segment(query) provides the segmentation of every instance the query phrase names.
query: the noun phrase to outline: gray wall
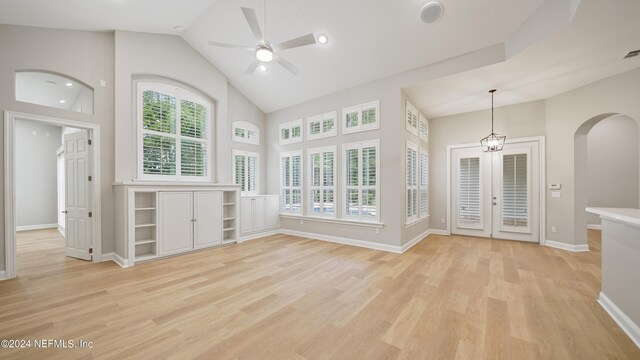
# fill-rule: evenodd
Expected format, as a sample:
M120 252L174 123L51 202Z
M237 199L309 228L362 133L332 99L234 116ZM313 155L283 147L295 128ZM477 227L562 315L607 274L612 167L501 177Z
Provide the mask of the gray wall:
M475 143L479 144L480 139L491 133L491 110L486 110L478 111L432 119L429 124L430 128L429 150L430 154L430 186L431 226L435 229L446 229L447 211L446 182L447 156L446 151L448 145ZM496 108L494 116L495 120L495 131L500 134L506 135L510 138L520 138L545 135L544 125L545 107L544 101L536 101L516 105ZM499 91L496 95L496 105L499 106ZM491 101L488 94L487 101Z
M0 25L0 102L0 109L55 117L90 123L99 124L101 129L101 157L100 161L102 189L102 245L104 254L113 250L113 201L112 182L114 178L114 103L113 99L114 49L113 34L90 32L44 29L27 27ZM78 113L15 101L14 92L15 70L36 69L57 72L77 79L95 89L94 114ZM4 235L0 244L0 269L4 269ZM0 234L4 234L4 206L0 210ZM0 168L4 170L4 144L0 148ZM4 127L0 127L0 141L4 142ZM0 186L4 186L4 172L0 178ZM100 80L106 80L106 87L100 87ZM0 191L0 198L4 204L4 194Z
M281 227L287 229L397 246L402 244L402 234L401 230L404 225L404 202L402 182L398 182L401 166L399 159L404 150L403 131L404 133L400 89L388 80L381 80L320 98L268 114L267 119L267 169L271 170L267 175L267 192L274 194L279 193L279 153L289 151L333 145L337 145L337 164L336 183L340 185L342 177L342 144L374 139L380 139L380 167L379 171L380 193L380 221L385 224L378 234L375 229L343 224L328 224L305 218L303 225L297 220L281 218ZM341 128L342 122L338 121L338 135L333 137L280 146L278 142L278 124L302 118L305 122L307 117L332 111L337 111L339 119L343 108L376 100L380 101L380 129L344 135ZM343 192L338 185L336 196L339 212L343 209ZM303 173L303 194L306 194L306 173ZM306 158L303 171L306 172ZM302 132L306 131L305 123Z
M259 193L264 195L267 191L267 153L266 155L267 145L266 115L233 86L229 83L228 88L228 107L229 137L233 137L231 124L236 121L245 121L253 124L258 127L260 132L259 145L245 143L234 141L230 142L233 150L238 150L256 152L260 154L260 162Z
M638 125L635 120L623 115L606 118L595 125L587 135L588 187L588 206L596 207L639 208L639 172ZM601 224L599 215L588 213L588 224Z
M58 221L57 200L57 157L56 152L62 143L61 138L62 131L61 127L23 120L18 120L15 124L15 150L16 164L23 164L16 167L15 181L16 211L16 226L56 225Z

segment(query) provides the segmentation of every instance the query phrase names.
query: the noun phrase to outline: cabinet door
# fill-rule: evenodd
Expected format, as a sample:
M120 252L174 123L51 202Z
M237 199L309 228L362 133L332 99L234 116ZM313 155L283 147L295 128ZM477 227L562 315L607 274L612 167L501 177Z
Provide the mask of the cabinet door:
M159 225L160 255L168 255L183 252L193 249L193 192L159 192Z
M265 199L265 208L264 212L265 224L265 228L269 229L270 228L277 228L279 225L279 213L278 196L266 196Z
M241 233L244 234L250 233L254 231L254 209L255 197L242 197L241 204L241 217L240 221L241 227Z
M265 227L265 217L266 197L262 196L263 197L256 197L254 204L255 207L254 212L254 231L262 231Z
M222 192L219 191L194 192L194 248L200 248L220 244L222 243Z

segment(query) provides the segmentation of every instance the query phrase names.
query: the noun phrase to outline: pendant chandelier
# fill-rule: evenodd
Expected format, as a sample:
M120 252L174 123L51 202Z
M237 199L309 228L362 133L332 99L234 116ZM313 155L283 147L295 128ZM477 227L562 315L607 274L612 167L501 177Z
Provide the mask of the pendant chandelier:
M491 133L480 141L482 147L484 152L495 152L500 151L503 149L506 138L506 136L500 136L494 132L494 94L497 89L493 89L488 92L491 93Z

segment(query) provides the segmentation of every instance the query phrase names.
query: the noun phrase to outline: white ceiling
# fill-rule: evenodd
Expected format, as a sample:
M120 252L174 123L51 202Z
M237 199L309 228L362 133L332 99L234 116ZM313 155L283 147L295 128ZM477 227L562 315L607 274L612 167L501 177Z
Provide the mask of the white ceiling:
M490 108L490 97L487 91L492 88L498 88L495 98L496 106L503 106L547 98L616 74L640 67L640 58L622 59L631 50L640 49L640 27L637 22L640 17L640 0L617 0L613 2L598 0L582 0L572 22L564 29L550 37L531 46L504 62L430 81L423 84L405 89L407 93L425 113L430 118Z
M68 110L71 110L84 88L92 92L94 91L81 84L73 80L59 75L42 72L20 72L16 74L16 100L36 104ZM85 109L85 112L92 113L93 109Z
M43 27L103 31L114 29L179 35L227 75L228 80L266 113L371 81L419 68L509 40L546 0L441 0L446 12L438 23L427 25L419 21L419 10L428 0L268 0L267 39L275 44L310 32L328 34L331 42L325 46L315 45L282 51L281 55L301 68L302 72L296 77L273 63L267 73L243 74L254 55L247 50L216 48L206 44L209 40L254 46L255 42L239 7L244 6L255 8L259 19L263 20L263 0L1 0L0 5L0 23ZM640 26L636 25L640 14L640 0L582 0L574 19L566 29L537 43L504 62L435 80L405 89L429 117L434 117L488 108L488 88L498 87L496 102L499 106L544 98L640 66L640 58L620 60L627 51L640 48ZM174 26L183 26L183 31L174 30Z
M66 29L98 31L123 30L170 34L176 33L175 26L188 27L200 14L211 6L216 0L70 0L1 0L0 5L0 23L7 24Z

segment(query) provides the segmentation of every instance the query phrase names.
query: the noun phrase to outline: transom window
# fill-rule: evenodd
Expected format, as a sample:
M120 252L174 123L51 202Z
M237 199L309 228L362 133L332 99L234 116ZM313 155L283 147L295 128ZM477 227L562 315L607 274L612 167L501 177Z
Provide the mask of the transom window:
M379 221L379 153L379 140L374 140L359 143L343 144L344 159L343 163L344 181L344 195L345 201L344 218L354 220L374 222Z
M173 85L156 83L138 83L137 111L138 125L138 178L143 179L195 181L211 181L211 132L212 104L201 97L187 90Z
M232 126L233 132L233 140L235 141L252 144L259 145L259 130L257 126L248 122L244 121L235 121Z
M413 134L418 135L419 121L419 115L417 110L415 106L408 101L406 101L406 119L405 123L406 125L406 129Z
M302 141L302 119L291 121L291 122L280 124L279 129L279 133L280 145L282 145L300 142Z
M343 133L345 134L370 130L379 129L379 101L373 101L368 103L346 108L342 110Z
M337 114L336 111L314 116L307 118L307 128L308 130L307 139L311 140L329 137L337 135L336 122Z

